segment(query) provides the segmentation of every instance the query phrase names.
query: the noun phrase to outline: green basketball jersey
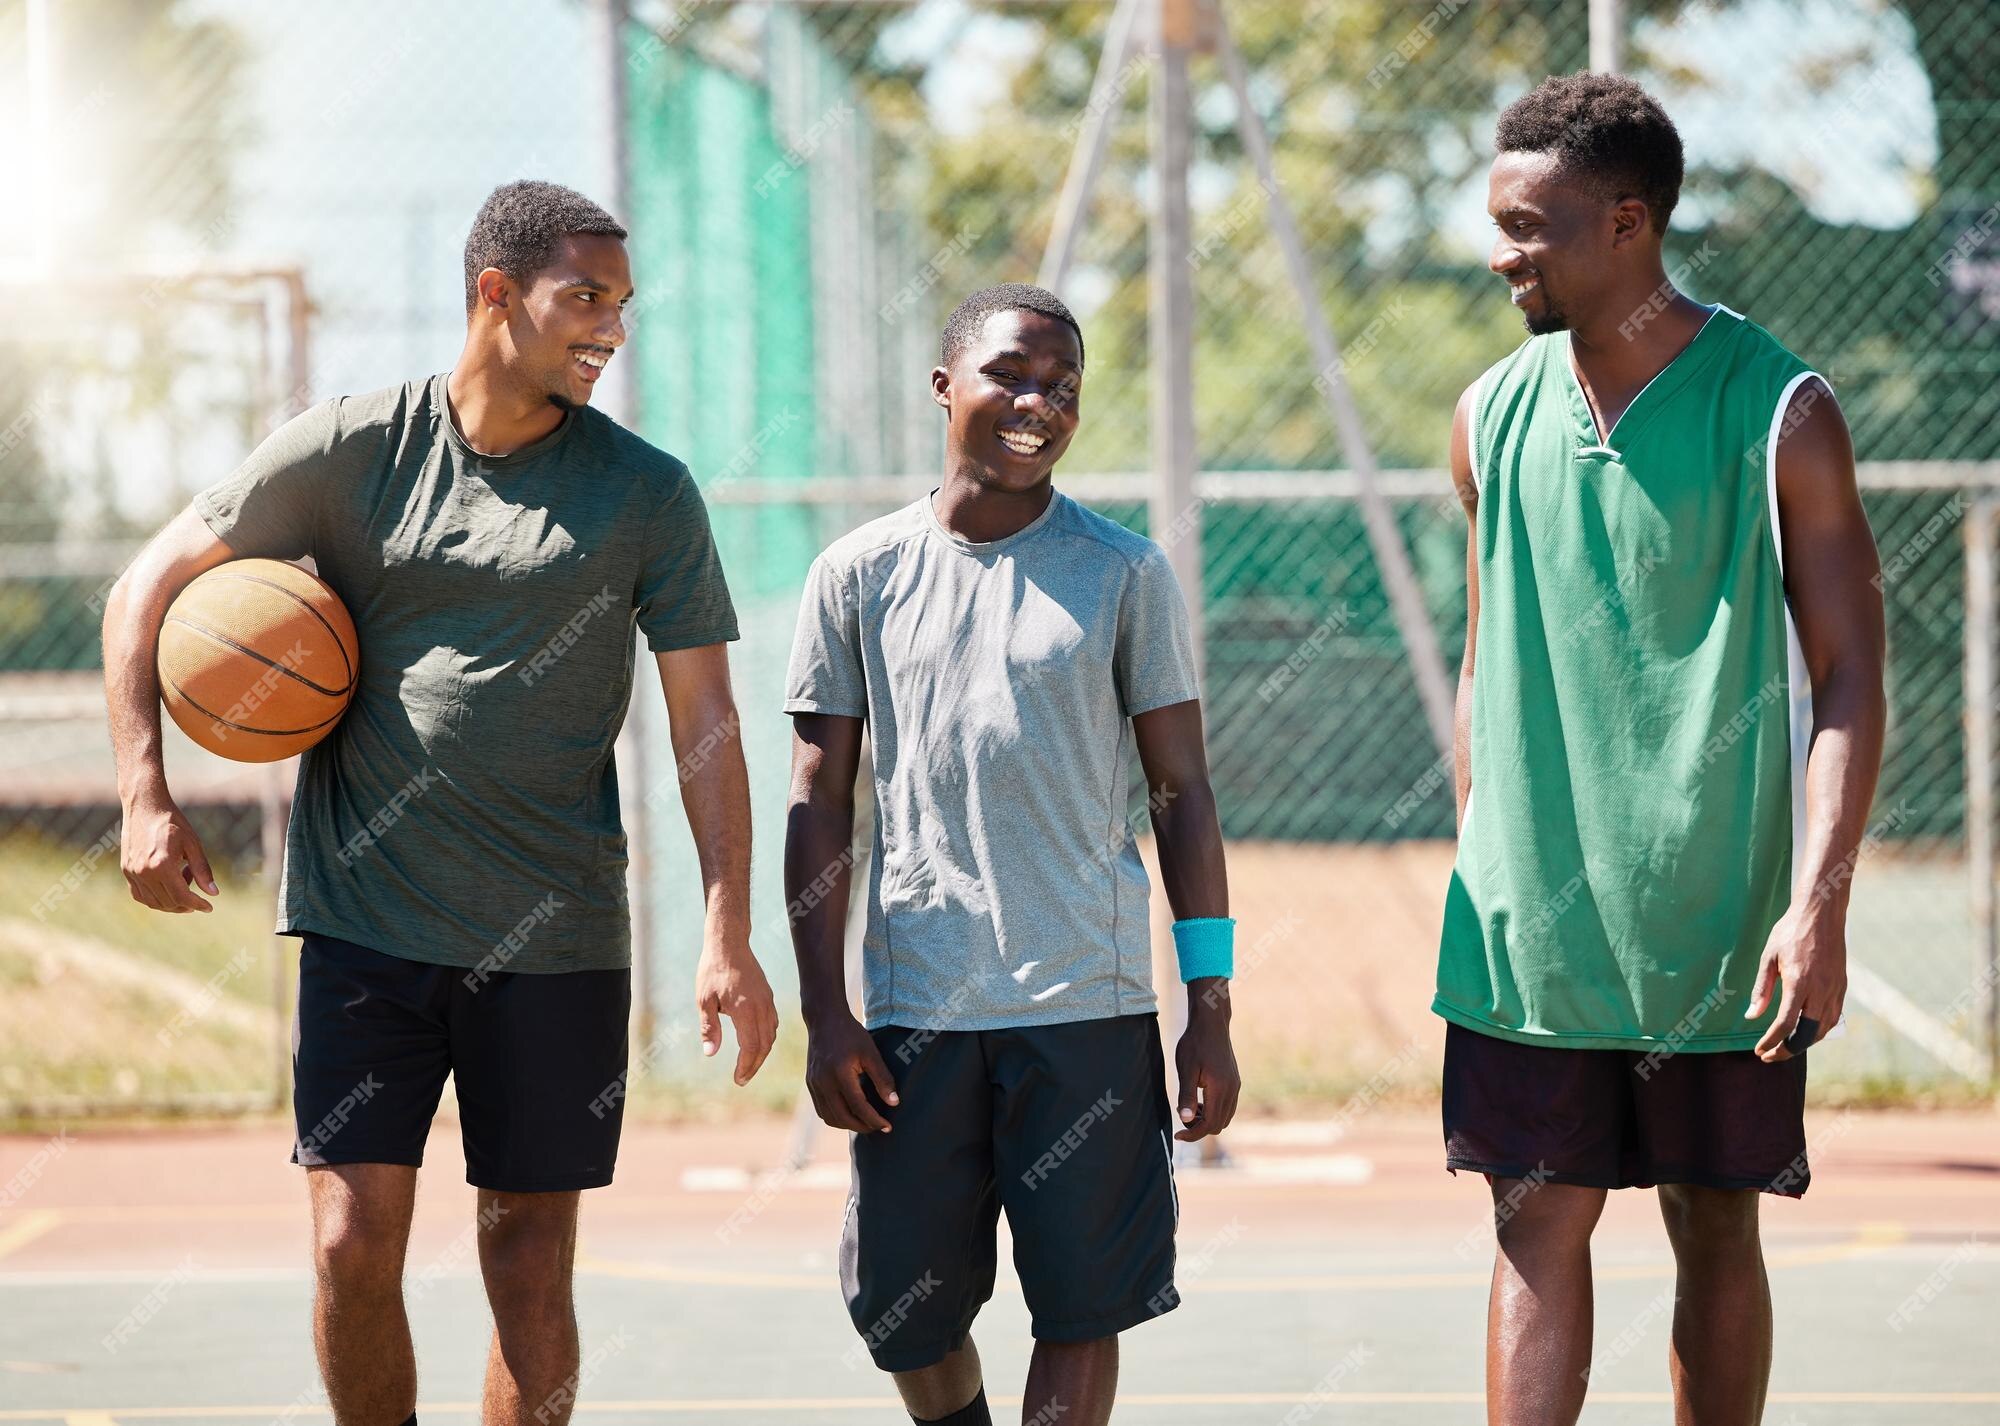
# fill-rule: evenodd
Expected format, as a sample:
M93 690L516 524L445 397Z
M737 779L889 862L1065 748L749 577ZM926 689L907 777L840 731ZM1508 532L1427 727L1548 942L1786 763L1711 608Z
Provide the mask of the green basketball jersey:
M1752 1047L1771 1018L1743 1019L1768 931L1787 908L1800 829L1809 692L1782 585L1775 478L1776 433L1793 392L1812 372L1760 326L1718 307L1688 346L1638 394L1602 440L1572 367L1568 332L1534 337L1479 378L1470 408L1479 605L1471 735L1472 785L1444 915L1435 1012L1467 1028L1523 1042L1563 1047L1719 1051Z

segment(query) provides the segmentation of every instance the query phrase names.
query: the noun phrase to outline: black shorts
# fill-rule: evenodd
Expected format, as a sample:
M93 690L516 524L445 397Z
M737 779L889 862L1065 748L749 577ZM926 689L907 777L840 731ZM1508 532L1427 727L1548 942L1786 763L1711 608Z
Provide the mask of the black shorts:
M609 1185L619 1142L627 1062L630 971L595 970L548 974L481 972L405 959L310 931L302 939L293 1049L295 1141L291 1162L308 1166L350 1163L419 1164L447 1074L454 1076L469 1184L506 1192L560 1191Z
M960 1346L995 1282L997 1219L1004 1207L1014 1242L1014 1260L1038 1339L1070 1343L1108 1337L1177 1306L1173 1275L1178 1206L1172 1171L1169 1104L1156 1014L1147 1014L1051 1025L974 1031L933 1031L888 1027L871 1032L899 1091L898 1107L872 1100L894 1130L854 1137L852 1184L841 1245L841 1280L851 1317L877 1367L902 1372L932 1365Z
M1448 1169L1609 1189L1679 1183L1802 1197L1810 1181L1803 1117L1807 1056L1766 1064L1749 1051L1663 1053L1533 1046L1482 1034L1453 1023L1447 1026L1443 1079L1443 1123Z

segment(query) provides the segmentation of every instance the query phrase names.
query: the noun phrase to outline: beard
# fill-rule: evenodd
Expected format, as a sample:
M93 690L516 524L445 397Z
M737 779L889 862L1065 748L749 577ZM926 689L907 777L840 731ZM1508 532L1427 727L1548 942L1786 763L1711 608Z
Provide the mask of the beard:
M1540 291L1543 301L1540 315L1535 315L1523 309L1522 316L1524 327L1528 334L1536 336L1550 334L1568 329L1570 324L1566 314L1549 290L1546 277L1542 275Z

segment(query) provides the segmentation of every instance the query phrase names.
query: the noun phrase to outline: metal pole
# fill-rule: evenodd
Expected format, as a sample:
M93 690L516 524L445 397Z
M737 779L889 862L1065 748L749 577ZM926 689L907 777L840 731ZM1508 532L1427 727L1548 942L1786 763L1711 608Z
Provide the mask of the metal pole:
M1589 0L1589 67L1595 73L1620 74L1624 67L1624 0Z
M1252 101L1243 62L1227 26L1218 19L1217 42L1225 73L1237 103L1239 131L1266 193L1273 231L1282 249L1327 401L1346 455L1359 483L1359 507L1390 599L1391 609L1409 658L1420 701L1440 753L1449 753L1454 745L1453 690L1408 551L1380 486L1374 454L1346 376L1339 346L1321 303L1301 235L1278 181L1268 136Z
M1108 25L1105 43L1086 106L1080 131L1070 157L1037 282L1043 288L1059 294L1075 250L1074 245L1100 164L1114 114L1125 86L1125 66L1131 55L1131 37L1139 0L1119 0Z
M1164 546L1189 608L1198 680L1205 671L1205 603L1201 554L1201 511L1194 498L1193 275L1187 258L1192 246L1187 177L1192 145L1192 122L1188 68L1194 21L1194 0L1154 0L1159 29L1158 62L1151 91L1151 118L1155 196L1150 225L1149 296L1149 352L1152 377L1152 446L1154 481L1148 504L1151 535Z
M643 639L635 631L635 691L615 754L628 772L624 785L638 791L637 797L621 798L628 848L627 889L631 934L632 1002L629 1035L641 1073L656 1060L649 1052L656 1028L650 842L651 747L653 739L655 701L645 685L654 681L652 658ZM628 17L625 0L591 0L590 38L600 76L598 124L606 171L603 181L606 205L623 225L632 223L627 132L627 67L623 37ZM630 429L639 430L642 418L636 369L638 333L628 330L625 347L607 369L599 400L606 413Z
M1966 709L1967 843L1974 952L1973 1040L1986 1056L1988 1079L2000 1079L2000 927L1996 917L1995 874L1995 801L1996 663L1996 521L2000 521L2000 497L1989 495L1976 499L1964 527L1965 550L1964 695Z

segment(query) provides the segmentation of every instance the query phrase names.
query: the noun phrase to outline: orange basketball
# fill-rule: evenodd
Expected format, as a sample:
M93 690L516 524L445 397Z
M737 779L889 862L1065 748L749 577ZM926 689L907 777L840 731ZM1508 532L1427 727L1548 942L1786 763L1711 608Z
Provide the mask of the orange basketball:
M273 762L303 751L325 736L346 710L354 691L358 667L358 642L354 624L340 600L325 583L296 566L270 559L243 559L217 566L189 583L170 606L160 633L157 664L164 704L176 724L197 744L223 757L242 762Z

